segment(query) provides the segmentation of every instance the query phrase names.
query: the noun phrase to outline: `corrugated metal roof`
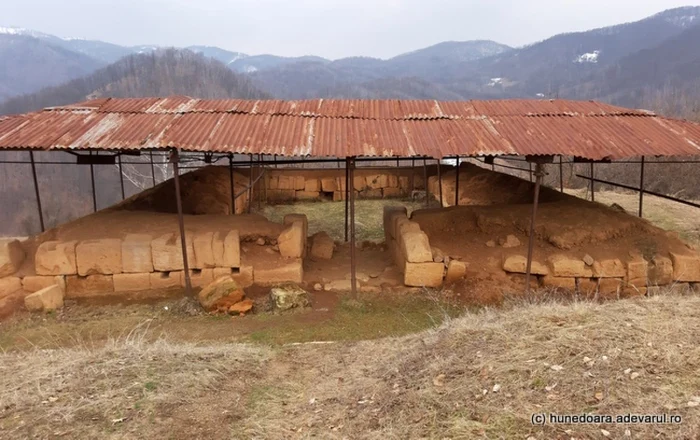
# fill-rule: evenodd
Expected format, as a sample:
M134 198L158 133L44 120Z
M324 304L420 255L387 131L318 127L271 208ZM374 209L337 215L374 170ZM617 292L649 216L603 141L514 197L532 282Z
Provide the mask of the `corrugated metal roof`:
M302 101L256 100L200 100L182 96L165 98L100 99L23 115L0 119L0 148L69 149L111 149L178 148L185 151L195 151L274 154L288 156L342 157L351 156L424 156L436 158L458 155L567 155L593 159L615 159L642 155L679 156L700 154L700 125L686 121L665 119L645 111L631 110L591 101L542 100L517 100L452 102L391 100L308 100Z

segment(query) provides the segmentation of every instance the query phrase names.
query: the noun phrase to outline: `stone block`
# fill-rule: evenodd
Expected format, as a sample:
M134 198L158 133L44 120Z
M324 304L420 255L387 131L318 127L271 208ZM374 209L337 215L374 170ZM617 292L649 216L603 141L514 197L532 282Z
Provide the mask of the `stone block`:
M407 218L407 210L405 206L383 206L383 227L386 241L388 241L388 238L395 238L396 234L393 228L395 223L395 216L399 216Z
M75 298L96 297L112 294L114 290L113 275L96 275L83 276L75 275L66 276L66 298L71 299Z
M214 266L224 268L235 268L240 267L240 236L238 230L232 230L226 233L216 232L212 238L212 250L214 258Z
M410 185L410 180L408 176L399 176L399 188L403 190L406 193L411 190Z
M315 192L317 193L321 191L321 183L319 179L315 178L309 178L305 180L304 192Z
M278 184L276 189L281 190L295 190L295 180L294 178L290 176L280 175L277 180L278 180ZM302 188L300 189L303 189L303 185Z
M152 236L147 234L128 234L121 243L122 273L146 273L154 271L151 248Z
M383 188L382 183L382 175L370 175L366 176L366 187L370 189L379 189Z
M118 292L139 291L151 289L150 282L151 272L146 273L126 273L113 275L114 292Z
M394 188L398 189L399 187L399 180L398 176L394 174L391 174L387 176L387 184L384 188Z
M405 234L411 232L421 232L420 226L418 223L411 221L407 218L402 216L394 216L394 229L397 240L399 240Z
M77 241L60 242L58 241L48 241L41 244L38 248L35 255L35 268L37 275L73 275L77 274L76 256L76 249Z
M213 279L215 280L224 276L229 276L237 282L240 286L244 288L252 286L254 282L254 271L253 266L248 266L244 265L239 268L234 269L222 268L213 268Z
M303 223L304 233L304 237L308 237L308 219L305 214L291 213L293 214L288 214L284 216L283 220L283 224L288 225L292 225L295 221L300 221Z
M279 189L279 177L277 176L270 176L268 179L267 185L267 189L270 190L270 189L274 190Z
M213 232L205 232L194 234L193 239L194 263L191 269L200 269L217 267L213 244L214 234Z
M600 278L598 284L598 290L600 297L607 298L611 299L618 298L623 285L623 278Z
M343 201L345 200L345 192L343 191L335 191L333 194L333 200L334 202Z
M618 259L605 259L607 260L594 261L592 267L592 275L596 278L624 278L626 275L626 269L624 263Z
M216 310L228 311L231 306L243 300L245 293L237 283L229 277L222 277L206 285L197 295L198 300L204 309L209 311Z
M575 292L576 290L576 278L570 277L557 277L549 275L542 277L542 287L546 288L566 290L568 291Z
M52 285L26 296L24 300L26 309L33 312L38 311L51 311L59 309L63 307L65 293L62 287L58 285Z
M19 241L12 239L0 239L0 278L11 275L18 271L25 257L25 253Z
M402 252L407 262L414 263L420 263L433 262L432 252L427 234L421 231L417 232L413 231L401 234L399 241Z
M622 299L627 298L642 297L647 294L647 287L643 286L636 286L627 284L623 284L620 291L619 296Z
M445 282L452 283L457 282L465 277L467 269L467 263L461 261L455 260L450 260L447 266L447 270L445 278Z
M700 257L696 255L684 255L671 252L670 255L673 265L673 277L674 281L687 282L700 282Z
M338 191L339 187L338 188L337 182L335 178L322 178L321 181L321 190L324 192L333 192Z
M411 287L438 287L442 285L445 267L443 263L436 263L432 262L426 263L416 263L406 262L404 269L404 285Z
M335 244L333 240L327 233L322 231L323 232L319 232L312 237L311 244L311 257L318 260L321 259L329 260L332 259Z
M559 254L548 257L548 261L551 273L555 276L562 277L572 277L589 278L593 276L592 268L588 267L582 259Z
M153 264L156 271L165 272L175 271L184 269L181 240L178 234L171 233L160 236L151 242L151 247ZM190 267L194 267L194 251L192 243L192 234L186 234L186 244L188 263Z
M394 263L402 272L405 264L405 258L404 258L397 240L390 238L387 243L387 247Z
M98 239L79 242L76 248L76 256L78 275L83 276L94 275L98 274L109 275L122 272L122 256L121 252L122 246L122 240L118 239Z
M170 272L154 272L149 274L150 289L157 289L180 288L183 271L174 271Z
M647 275L648 285L652 286L672 284L673 280L673 265L671 259L667 257L655 256L652 260L648 267Z
M518 273L525 274L527 269L527 257L520 255L511 255L507 256L504 256L503 263L503 270L510 273ZM531 274L538 275L543 275L545 276L550 274L550 272L546 265L533 260L531 266Z
M22 289L21 279L17 277L5 277L0 279L0 299L4 298Z
M320 192L318 191L311 191L299 190L301 191L296 191L296 195L295 196L297 200L315 200L320 198Z
M305 177L303 175L299 176L294 176L294 189L298 191L302 191L305 189L306 181Z
M205 286L211 283L215 280L214 275L214 268L206 268L204 269L198 269L190 270L190 280L192 288L200 288ZM180 284L182 287L186 287L185 271L181 271L181 277Z
M383 188L383 194L384 198L398 198L402 196L403 194L402 189L393 187Z
M592 298L597 294L598 290L598 280L589 278L577 278L577 292L581 295Z
M295 221L292 225L288 226L278 237L278 244L281 256L288 258L300 258L304 256L305 246L304 225L302 221Z
M275 267L261 268L255 268L253 273L254 279L254 283L257 285L273 285L281 283L290 282L301 283L303 280L303 268L301 259L297 259L279 265Z
M344 175L343 177L338 177L335 179L338 191L345 192L346 190L346 183Z
M646 286L647 284L648 262L640 258L634 260L627 263L627 271L626 280L627 284L632 285L637 287Z
M362 191L363 190L367 187L367 183L365 177L363 176L354 176L353 179L353 188L358 191Z
M31 293L36 292L50 286L54 285L58 285L65 290L65 278L61 275L56 276L27 276L22 279L22 289L27 292Z

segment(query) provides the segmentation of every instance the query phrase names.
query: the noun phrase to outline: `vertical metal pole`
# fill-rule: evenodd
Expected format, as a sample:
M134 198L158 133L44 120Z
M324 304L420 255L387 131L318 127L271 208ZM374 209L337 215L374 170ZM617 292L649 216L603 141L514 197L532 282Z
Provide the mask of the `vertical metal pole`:
M353 188L351 188L350 176L349 173L348 160L346 157L345 168L345 228L345 242L347 243L349 239L349 195L350 191L354 191L354 183L352 184Z
M120 176L120 185L121 189L122 199L123 201L125 198L125 190L123 174L123 169L122 164L121 153L117 155L118 161L118 168Z
M191 296L192 294L192 289L188 262L186 238L182 205L179 177L179 155L177 150L172 150L170 157L170 160L173 166L174 179L176 196L176 201L181 242L185 281L186 295Z
M350 249L351 291L353 298L356 298L357 292L356 269L356 247L355 224L355 203L354 190L350 192ZM356 158L352 157L347 159L347 165L350 171L350 180L354 181L355 159Z
M262 162L262 154L258 154L258 164L257 168L258 172L256 176L257 179L258 177L257 190L257 207L258 211L259 211L261 207L262 194L261 185L265 183L264 182L262 178L259 176L261 176L263 171L261 166Z
M427 161L424 157L423 162L423 170L425 186L425 206L429 208L430 201L429 197L430 193L429 189L428 180Z
M456 165L455 186L455 201L454 205L457 206L459 205L459 173L460 169L459 164L459 156L455 156Z
M531 222L529 230L528 245L528 251L526 273L526 294L530 294L530 284L533 253L535 237L535 225L541 181L544 174L542 164L538 163L537 162L535 174L536 178L532 211Z
M443 193L442 184L441 165L441 161L442 160L438 159L437 163L439 191L439 195L440 207L443 207Z
M590 181L591 201L595 203L595 189L594 184L595 186L594 179L594 164L592 161L590 164Z
M559 158L560 158L559 165L559 172L560 188L560 192L564 193L564 187L563 180L564 182L563 175L563 156L560 155Z
M274 167L276 168L278 167L277 160L277 154L275 154L273 155L273 159Z
M251 212L252 202L252 198L253 192L252 188L253 184L253 155L251 152L250 156L249 175L248 200L248 204L247 211L249 213Z
M38 184L37 174L33 152L31 149L29 152L34 186L39 216L41 231L44 232L45 230L45 226L44 222L41 202Z
M91 160L90 166L91 180L92 193L93 203L93 212L97 212L96 188L95 182L94 167L94 166ZM92 156L92 151L90 151L88 155Z
M643 206L644 184L644 176L645 162L645 158L643 155L641 158L640 185L639 202L639 217L641 218L643 215Z
M410 185L411 193L415 190L415 175L414 171L415 167L415 158L411 157L411 168ZM413 198L412 193L411 195Z
M533 174L532 165L533 164L529 163L529 178L531 183L533 180Z
M230 182L231 204L231 215L236 215L235 202L235 187L233 167L233 154L229 152L228 158L229 156L229 174Z
M494 155L493 160L491 166L492 164L492 171L495 171L495 161L496 157Z
M155 187L156 185L155 169L154 166L153 154L152 149L150 152L149 150L150 159L150 163L152 174L152 186Z

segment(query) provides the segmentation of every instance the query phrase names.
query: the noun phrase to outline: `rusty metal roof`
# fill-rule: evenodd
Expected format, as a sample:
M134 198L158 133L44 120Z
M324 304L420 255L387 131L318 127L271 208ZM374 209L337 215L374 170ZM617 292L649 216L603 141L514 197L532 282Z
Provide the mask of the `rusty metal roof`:
M178 148L184 151L268 154L288 156L342 157L351 156L423 156L439 158L457 155L568 155L597 160L622 158L642 155L657 156L700 155L700 125L687 121L667 119L646 111L627 109L591 101L545 100L512 100L441 102L432 100L316 100L294 101L264 100L200 100L182 96L164 98L104 98L0 119L0 149L93 149L102 150Z

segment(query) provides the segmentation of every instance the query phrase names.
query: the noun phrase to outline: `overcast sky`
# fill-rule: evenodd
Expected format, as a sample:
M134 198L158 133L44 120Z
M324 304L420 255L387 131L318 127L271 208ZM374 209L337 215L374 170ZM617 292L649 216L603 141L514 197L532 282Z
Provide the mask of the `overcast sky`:
M77 37L102 40L125 45L152 44L167 46L211 45L252 54L270 53L289 56L311 54L332 58L361 55L385 58L447 40L491 39L506 44L517 46L538 41L562 32L582 30L637 20L669 8L686 5L700 5L700 1L652 0L0 0L0 26L15 26L29 28L64 37Z

